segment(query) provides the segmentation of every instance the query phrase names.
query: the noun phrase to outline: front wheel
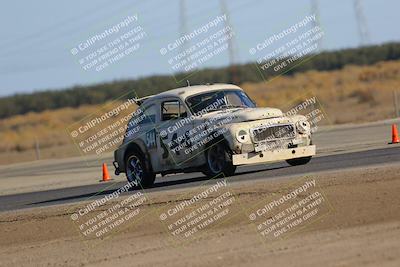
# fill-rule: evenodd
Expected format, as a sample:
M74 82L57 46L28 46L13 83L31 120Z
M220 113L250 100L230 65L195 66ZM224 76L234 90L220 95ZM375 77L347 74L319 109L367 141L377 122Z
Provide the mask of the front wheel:
M308 163L311 160L312 156L308 156L308 157L297 158L291 159L286 160L287 163L292 166L304 165Z
M210 178L213 178L221 174L225 176L231 176L235 173L236 167L232 164L232 160L230 151L228 147L224 143L220 141L220 142L214 144L207 148L205 152L206 162L205 168L203 172L206 175Z
M131 182L136 183L143 188L151 187L154 183L156 175L151 171L148 165L145 161L143 156L139 152L134 151L129 154L126 158L126 165L125 163L127 181Z

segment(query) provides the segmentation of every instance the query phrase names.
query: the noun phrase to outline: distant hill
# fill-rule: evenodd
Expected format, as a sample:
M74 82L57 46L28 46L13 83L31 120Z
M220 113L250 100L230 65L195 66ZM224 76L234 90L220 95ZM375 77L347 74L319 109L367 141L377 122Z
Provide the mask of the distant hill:
M358 123L393 118L395 114L393 102L393 91L397 90L400 97L400 60L381 62L367 66L361 66L349 65L339 70L327 71L316 71L312 70L288 76L283 76L270 82L246 82L240 86L255 100L260 107L266 106L279 108L286 111L309 96L316 96L318 100L317 108L322 107L326 114L326 118L319 125L350 123ZM83 105L77 108L66 107L55 110L49 110L41 112L31 112L27 114L14 116L0 120L0 165L36 159L35 150L36 141L40 144L42 159L68 157L81 155L79 151L66 130L70 125L79 121L90 114L97 113L104 108L105 104Z
M0 118L6 118L11 116L24 114L32 111L37 112L62 108L65 107L77 107L89 104L89 105L103 103L131 91L126 97L134 97L134 91L140 96L148 95L185 85L184 83L178 85L174 78L169 76L153 76L132 80L127 80L117 81L89 86L78 86L62 90L55 91L51 90L27 94L18 94L11 96L0 98ZM326 52L321 53L287 72L285 75L291 75L298 72L303 72L309 70L335 70L340 69L347 65L370 65L380 61L393 60L400 59L400 43L388 43L388 44ZM230 67L210 69L200 70L190 77L191 84L219 83L232 82L230 74ZM254 63L235 66L236 71L236 75L240 83L247 82L260 82L262 79ZM272 73L266 73L267 78Z

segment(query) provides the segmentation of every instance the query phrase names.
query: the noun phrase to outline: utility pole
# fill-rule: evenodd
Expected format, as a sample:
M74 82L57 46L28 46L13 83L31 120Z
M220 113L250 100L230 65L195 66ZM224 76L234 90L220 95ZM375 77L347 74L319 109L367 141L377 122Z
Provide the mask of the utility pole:
M35 136L35 148L36 160L40 160L41 155L40 152L40 145L38 140Z
M395 114L396 118L400 117L400 114L398 102L398 95L396 90L394 90L393 93L393 101L395 112Z

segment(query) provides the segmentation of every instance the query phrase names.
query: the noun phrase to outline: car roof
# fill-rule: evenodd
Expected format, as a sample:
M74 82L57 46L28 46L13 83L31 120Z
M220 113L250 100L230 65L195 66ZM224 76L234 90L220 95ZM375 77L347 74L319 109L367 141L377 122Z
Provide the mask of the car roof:
M201 93L213 91L215 91L227 89L235 89L242 90L241 88L235 85L231 84L209 84L205 85L198 85L183 87L175 89L165 91L156 95L150 96L145 98L143 103L145 103L151 100L152 101L157 99L161 99L169 97L175 97L180 98L184 100L185 99L189 96L194 95Z

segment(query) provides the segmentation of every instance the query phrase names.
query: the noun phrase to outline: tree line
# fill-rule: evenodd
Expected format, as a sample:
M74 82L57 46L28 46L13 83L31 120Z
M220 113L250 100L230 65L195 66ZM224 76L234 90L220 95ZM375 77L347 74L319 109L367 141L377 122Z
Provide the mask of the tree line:
M49 90L27 94L17 94L0 98L0 118L6 118L15 115L41 111L66 107L77 107L86 104L97 104L117 98L125 93L124 98L135 97L135 92L140 97L154 94L171 89L186 85L186 81L177 82L180 78L184 79L187 74L181 73L173 77L169 75L161 76L153 76L132 80L122 80L88 86L77 86L61 90ZM302 72L310 70L333 70L340 69L349 64L358 65L369 65L381 61L400 59L400 43L387 43L387 44L348 49L333 51L326 51L314 56L310 54L310 59L302 59L303 63L288 71L283 75L292 75L297 72ZM235 66L200 70L188 77L191 84L222 83L259 82L263 80L254 62ZM272 77L274 75L273 70L263 72L264 78Z

